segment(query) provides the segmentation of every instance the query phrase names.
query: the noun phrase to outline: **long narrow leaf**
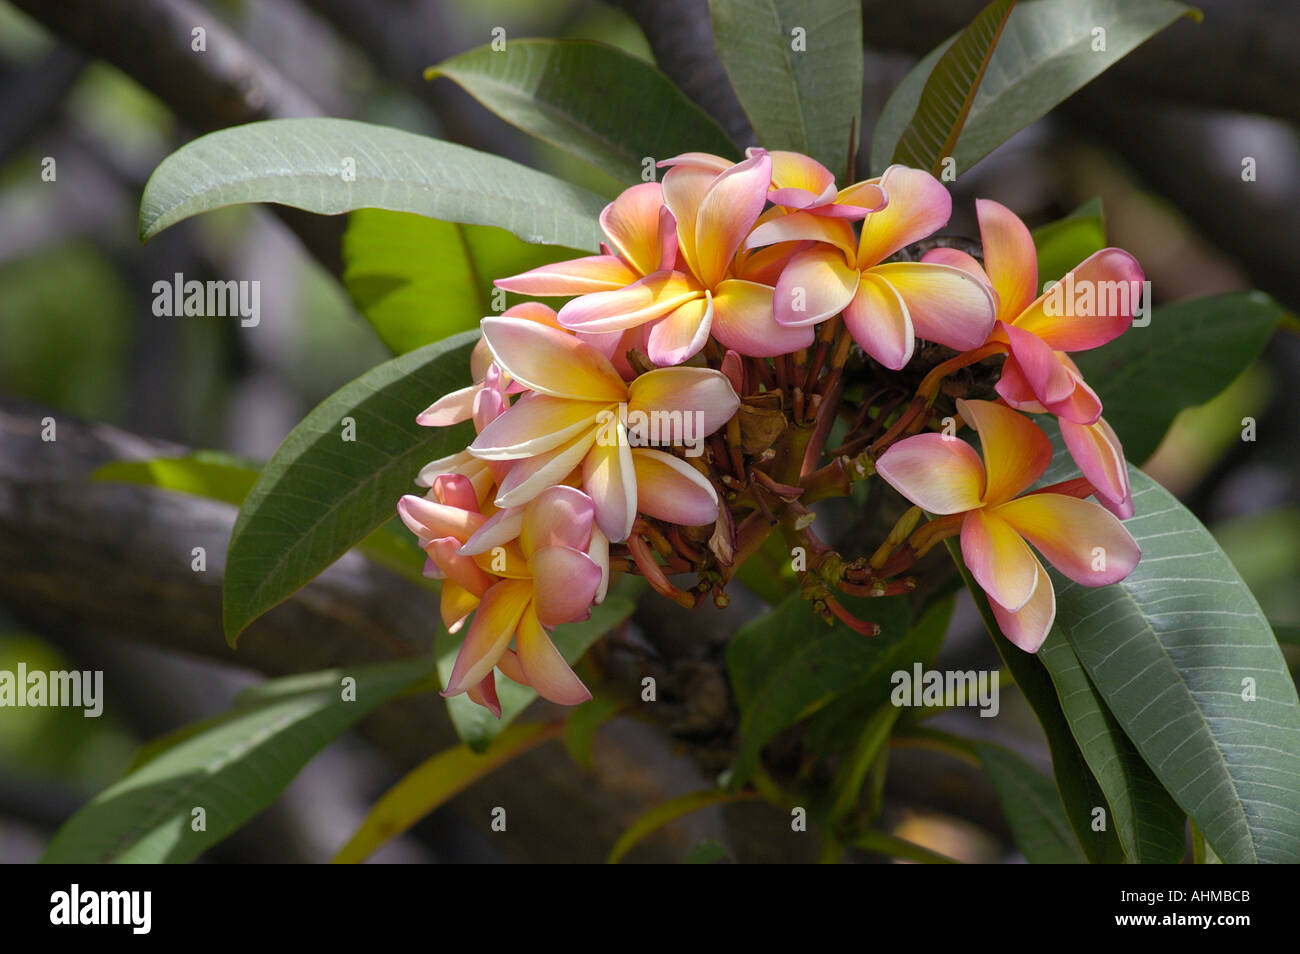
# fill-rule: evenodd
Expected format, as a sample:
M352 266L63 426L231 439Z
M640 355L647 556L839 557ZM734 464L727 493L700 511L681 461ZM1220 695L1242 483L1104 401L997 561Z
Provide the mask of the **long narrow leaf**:
M737 148L715 122L653 65L613 47L587 40L509 39L503 50L485 46L462 53L426 71L426 78L441 76L451 79L502 118L529 133L575 155L625 183L641 182L647 170L646 159L661 160L687 151L704 151L735 159Z
M892 161L940 174L944 159L952 154L994 50L1016 0L992 0L956 38L939 58L927 80L913 116L900 137Z
M333 863L356 863L364 860L389 841L404 832L475 782L517 756L563 733L562 724L529 723L512 726L495 739L486 751L476 754L463 743L434 755L409 772L380 798L354 834L333 859Z
M220 130L196 139L162 161L146 184L140 207L139 231L143 240L192 215L230 205L258 202L278 203L322 214L336 214L362 208L377 208L416 213L443 220L504 228L527 242L559 245L594 251L601 241L596 219L605 202L590 192L511 161L447 142L386 127L342 119L313 118L271 120Z

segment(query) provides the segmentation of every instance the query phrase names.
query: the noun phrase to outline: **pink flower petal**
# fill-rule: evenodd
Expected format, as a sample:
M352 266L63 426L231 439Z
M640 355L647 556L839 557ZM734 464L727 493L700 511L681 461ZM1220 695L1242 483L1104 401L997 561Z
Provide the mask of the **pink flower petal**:
M560 309L559 318L564 327L575 331L600 333L626 330L666 316L683 304L702 295L702 288L680 271L658 271L618 290L585 295L574 299Z
M526 580L501 580L488 590L477 609L454 665L444 696L456 695L479 683L493 668L515 634L516 626L532 598L533 583Z
M449 393L433 403L416 417L416 422L422 426L439 427L453 425L471 419L475 397L482 385L475 384Z
M519 537L521 548L526 555L530 555L544 547L559 546L580 550L587 548L594 523L594 505L591 498L577 488L565 485L556 485L542 492L527 506Z
M454 537L445 537L433 541L425 547L427 554L444 574L446 579L454 582L474 596L481 598L495 580L482 570L472 557L461 555L458 551L462 542Z
M462 545L458 552L464 555L473 556L489 553L498 546L503 546L516 540L522 531L524 512L524 507L514 507L495 511Z
M533 608L540 622L548 627L587 618L601 581L601 570L584 551L561 546L546 546L537 550L530 559L534 583ZM525 659L525 672L529 668Z
M695 240L696 227L699 210L715 178L731 164L719 169L684 162L669 169L662 180L662 192L665 204L675 219L677 233L679 258L684 260L686 267L698 274Z
M659 443L682 443L685 439L706 436L723 426L739 409L739 399L725 375L713 369L692 367L676 367L652 370L635 379L630 386L627 412L629 423L637 413L658 417L651 427L660 435ZM693 418L694 412L699 412L699 418ZM688 423L687 415L693 415Z
M988 287L963 270L942 264L900 262L875 266L869 273L887 281L904 302L917 336L960 351L972 350L983 344L993 328L996 302Z
M1005 520L983 509L969 511L963 521L960 538L963 559L975 580L994 603L1011 612L1019 611L1031 598L1036 588L1040 566L1024 540Z
M737 279L727 279L719 285L712 296L714 309L712 335L723 347L749 357L771 357L791 353L812 344L816 334L812 327L787 327L777 323L773 310L773 289L768 286Z
M876 472L891 486L914 504L931 513L941 515L955 514L978 508L983 494L985 478L983 465L973 448L961 439L935 433L928 433L906 438L891 445L876 461Z
M622 379L604 356L572 335L529 320L516 318L488 317L480 322L484 336L501 368L533 391L574 400L619 401L624 399L626 388Z
M680 166L693 167L709 172L713 176L724 171L734 165L734 161L712 154L701 152L687 152L665 160L661 160L656 164L660 168L672 168Z
M598 412L610 406L609 402L576 401L542 394L530 394L522 398L487 426L469 446L470 453L484 460L510 460L535 456L553 449L595 426Z
M915 342L914 328L906 306L892 285L868 271L861 274L856 295L843 311L845 324L853 338L864 351L887 368L897 370L905 366L914 352Z
M1057 286L1040 296L1014 321L1015 326L1041 338L1054 350L1068 352L1092 349L1103 345L1128 329L1141 297L1144 275L1137 261L1128 253L1116 248L1106 248L1095 253L1065 276Z
M600 437L585 456L583 463L583 488L594 504L596 524L611 542L621 542L629 536L636 515L637 493L630 446L624 426L616 420L611 428L602 428Z
M1099 418L1093 425L1081 425L1062 417L1058 422L1065 445L1082 474L1093 486L1099 503L1121 520L1133 517L1134 509L1126 464L1120 440L1104 419Z
M719 174L700 203L695 223L694 240L695 260L692 267L703 286L712 290L723 279L729 266L764 207L771 178L772 160L765 154L757 154Z
M494 281L496 287L521 294L543 297L581 295L620 288L637 280L641 275L616 256L600 255L584 257L541 266L517 275Z
M527 676L522 667L517 654L514 650L507 649L498 661L497 668L501 673L519 685L530 686ZM525 617L521 617L521 626L524 620L529 614L525 610ZM515 634L518 639L518 627Z
M997 293L999 304L998 319L1012 321L1023 312L1038 295L1037 253L1029 230L1017 216L1004 206L992 200L976 199L976 206L984 255L984 270Z
M625 190L601 212L600 226L615 250L641 275L646 275L659 269L662 249L659 231L661 210L665 209L661 186L656 181L633 186Z
M635 448L632 453L636 477L639 510L649 516L682 526L700 526L714 524L718 515L718 499L712 484L691 465L670 454L647 448Z
M556 329L560 328L556 312L551 307L539 302L521 302L510 307L501 313L501 317L511 317L524 318ZM491 353L484 340L480 339L476 344L472 356L472 360L481 347L489 362L491 358Z
M480 598L453 581L447 580L441 585L440 604L440 615L444 625L450 633L456 633L479 604Z
M466 510L479 511L478 498L471 481L463 475L454 473L437 475L432 484L433 497L440 503Z
M877 211L884 208L888 203L888 198L880 185L880 176L871 179L860 181L846 187L839 192L836 200L837 204L866 208L869 211Z
M494 673L490 670L482 681L476 686L468 689L467 694L471 701L489 710L497 719L501 718L502 710L496 691Z
M856 256L856 239L851 225L843 219L826 216L814 215L808 212L794 212L767 218L752 231L746 240L745 248L752 249L781 243L811 241L832 245L843 253L843 258L851 262Z
M495 504L502 509L526 504L546 488L562 482L578 467L596 440L596 429L594 428L574 438L567 444L537 456L515 462L499 486Z
M607 594L610 577L609 554L609 540L597 525L592 529L591 538L586 553L601 570L601 581L594 600L597 603L603 602Z
M404 495L398 502L398 512L403 522L420 540L422 547L436 539L449 536L465 541L486 519L480 513L449 506L415 495Z
M1047 413L1047 409L1036 399L1032 388L1012 355L1008 356L1003 364L998 381L995 386L996 393L1010 406L1016 409L1032 413Z
M920 260L924 263L945 265L958 268L970 275L992 290L992 285L980 262L968 253L953 248L937 247L926 252ZM996 291L993 292L996 300Z
M888 168L881 178L880 185L888 199L888 204L881 210L873 212L864 219L858 248L857 265L866 268L879 263L903 247L928 236L947 223L951 213L951 198L946 188L929 173L895 164Z
M651 326L648 339L648 356L657 366L670 366L679 364L697 354L703 347L708 338L712 323L713 308L711 295L706 291L704 298L697 298L687 302Z
M530 611L525 613L518 627L516 638L519 664L528 682L542 698L560 705L577 705L593 697L555 647L536 615Z
M1058 356L1041 338L1016 326L1006 326L1011 355L1037 400L1047 407L1066 401L1075 388L1076 382Z
M1072 580L1086 586L1102 586L1124 579L1136 565L1140 557L1140 548L1116 517L1094 502L1062 494L1041 493L1028 495L999 506L994 512L1040 551L1055 567Z
M990 607L1004 636L1017 647L1027 652L1036 652L1051 630L1056 611L1056 604L1054 590L1045 571L1037 565L1037 580L1032 597L1019 610L1012 612L990 600Z
M1048 410L1060 418L1082 424L1089 425L1099 420L1102 412L1102 404L1096 392L1086 383L1073 360L1064 352L1055 352L1056 356L1069 375L1073 383L1073 387L1067 397L1048 406Z
M992 402L957 400L959 414L979 433L986 477L983 503L987 506L996 506L1023 492L1045 472L1052 459L1052 450L1048 438L1032 420L1012 409Z
M818 195L833 187L835 183L834 175L824 166L813 159L801 153L783 150L772 150L768 154L771 158L772 166L771 181L774 190L795 189Z
M857 292L860 277L858 271L847 265L841 252L825 245L820 245L794 256L780 276L773 294L773 310L776 323L788 327L799 327L817 324L839 314L853 299Z

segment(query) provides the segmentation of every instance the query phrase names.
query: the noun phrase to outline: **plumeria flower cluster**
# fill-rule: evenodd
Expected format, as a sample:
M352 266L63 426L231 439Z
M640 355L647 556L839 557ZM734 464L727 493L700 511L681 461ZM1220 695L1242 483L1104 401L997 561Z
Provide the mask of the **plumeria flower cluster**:
M1008 638L1030 652L1042 644L1056 611L1051 582L1033 549L1077 583L1103 586L1127 575L1139 553L1119 519L1133 515L1122 449L1069 353L1099 346L1129 327L1143 273L1128 253L1105 248L1064 277L1061 287L1095 291L1085 306L1056 288L1039 295L1035 249L1024 223L995 201L978 202L983 254L920 245L950 219L951 197L927 172L895 165L876 178L838 188L830 170L798 153L749 149L741 162L693 152L664 161L662 181L634 185L603 209L601 252L497 280L498 287L534 299L482 320L468 387L442 397L418 417L433 428L471 420L478 435L465 451L427 465L416 480L428 493L403 496L397 510L428 555L426 573L442 580L442 617L449 630L469 625L445 694L463 694L498 713L496 672L560 704L576 704L591 695L549 638L554 627L586 617L619 572L639 573L659 592L687 606L726 603L725 585L773 532L807 556L800 587L818 614L872 634L877 628L848 614L835 593L875 596L906 592L915 585L907 573L937 540L960 534L963 556ZM815 536L812 505L876 474L915 505L871 555L846 560ZM1051 462L1051 443L1029 415L1054 415L1082 478L1031 490ZM961 437L935 423L937 401L955 399L955 411L978 435L984 459ZM996 383L972 374L1002 356ZM827 448L836 420L848 423L837 447ZM698 581L684 589L669 578L687 574Z

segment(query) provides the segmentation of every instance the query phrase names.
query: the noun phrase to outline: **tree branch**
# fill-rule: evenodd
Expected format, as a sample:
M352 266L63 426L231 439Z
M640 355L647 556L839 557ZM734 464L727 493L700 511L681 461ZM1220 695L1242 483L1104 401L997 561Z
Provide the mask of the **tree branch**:
M187 0L60 0L56 4L38 0L14 0L15 5L67 42L118 67L167 104L182 121L202 132L264 119L321 115L315 103L226 27L212 12ZM295 232L311 254L336 276L342 272L340 241L347 221L342 217L316 216L276 205L274 212ZM205 52L194 51L192 32L197 26L205 29Z

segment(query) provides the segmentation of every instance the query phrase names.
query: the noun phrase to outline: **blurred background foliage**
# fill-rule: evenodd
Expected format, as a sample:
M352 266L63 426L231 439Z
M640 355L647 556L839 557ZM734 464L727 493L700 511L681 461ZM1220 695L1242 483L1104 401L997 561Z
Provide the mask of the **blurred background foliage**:
M337 279L305 250L280 219L263 208L236 208L198 217L141 246L135 234L140 188L159 160L200 132L117 68L70 49L9 3L0 2L0 395L193 447L218 448L264 460L313 404L390 354ZM650 46L634 18L618 6L587 0L385 0L361 5L303 0L213 0L198 9L224 23L330 115L356 118L467 142L580 183L606 196L621 185L592 167L509 128L442 79L429 84L386 57L365 29L352 36L338 11L366 7L365 21L415 24L431 56L420 67L489 41L491 28L504 24L509 37L558 36L600 40L652 61ZM1300 402L1300 339L1289 316L1258 361L1214 401L1183 412L1144 469L1181 498L1212 528L1277 628L1293 669L1300 663L1300 502L1296 439ZM22 629L0 609L0 669L101 666L132 674L138 697L111 690L103 719L83 719L78 709L0 710L0 861L32 860L59 819L122 772L139 742L222 707L249 678L236 671L137 648L107 653L92 638L50 641ZM1134 252L1153 283L1157 304L1259 285L1293 311L1300 303L1285 281L1273 286L1242 256L1240 234L1198 227L1091 117L1092 103L1056 110L955 182L952 234L976 235L973 198L994 196L1036 227L1099 198L1110 243ZM225 859L318 858L358 820L386 773L362 747L348 743L305 773L286 795L285 806L222 848ZM1243 154L1257 159L1259 195L1288 202L1300 177L1300 137L1285 120L1251 114L1197 109L1176 146L1199 169L1234 180ZM262 321L256 329L241 329L235 319L155 317L151 285L177 272L200 278L261 279ZM894 833L958 858L985 860L1006 856L1009 842L939 810L901 816ZM1040 730L1025 704L1012 697L997 720L953 718L1044 763ZM443 829L416 831L387 849L390 860L493 856L491 849ZM915 52L875 47L867 18L866 114L873 116L916 58ZM991 665L992 650L964 593L939 666ZM19 122L17 105L28 101L46 104L32 122ZM57 180L41 180L42 160L57 157ZM1295 245L1290 230L1250 240ZM1218 182L1207 178L1203 201L1219 203ZM1256 442L1242 441L1244 418L1257 421ZM326 773L336 795L320 800L320 772ZM1181 121L1187 107L1160 107Z

